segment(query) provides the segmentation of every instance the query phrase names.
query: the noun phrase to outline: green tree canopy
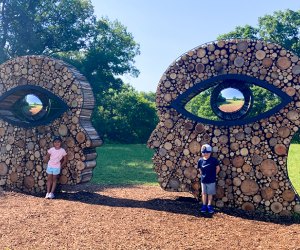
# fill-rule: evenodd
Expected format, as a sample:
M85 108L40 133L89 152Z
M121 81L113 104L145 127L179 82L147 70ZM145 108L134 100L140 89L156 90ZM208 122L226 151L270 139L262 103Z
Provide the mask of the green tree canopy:
M254 101L253 106L247 117L254 117L271 109L277 106L281 101L280 97L268 90L259 86L253 84L250 88L252 92Z
M13 57L31 54L39 54L50 55L62 51L73 51L85 48L95 22L95 18L93 14L93 7L89 1L77 0L2 0L0 4L1 9L0 16L0 63Z
M158 119L154 102L152 102L146 99L143 94L139 93L131 87L127 85L123 85L120 91L110 89L105 96L103 96L104 99L101 105L98 106L93 118L95 126L99 128L99 132L103 138L111 141L125 143L144 143L148 140L149 136L157 124L158 123Z
M206 118L212 120L219 120L219 119L213 111L211 105L210 101L211 95L213 88L210 88L200 93L193 98L185 105L185 109L195 115L202 118Z
M258 39L259 28L255 28L249 25L245 25L244 27L240 26L236 26L235 30L225 34L219 35L217 39L219 40L223 39L244 38L254 39Z
M88 44L85 50L58 53L58 56L62 59L72 64L84 74L92 85L94 92L102 95L102 91L107 91L109 88L120 89L124 82L119 77L126 74L136 77L139 73L138 69L134 66L136 56L140 54L139 45L135 42L133 37L121 23L117 21L110 21L106 18L101 19L96 21Z
M228 33L220 35L217 39L243 38L258 39L269 40L276 43L281 45L287 49L294 51L296 54L300 55L300 10L296 11L288 10L283 11L277 11L270 15L266 15L258 19L258 27L256 28L249 25L242 26L238 26L232 31Z

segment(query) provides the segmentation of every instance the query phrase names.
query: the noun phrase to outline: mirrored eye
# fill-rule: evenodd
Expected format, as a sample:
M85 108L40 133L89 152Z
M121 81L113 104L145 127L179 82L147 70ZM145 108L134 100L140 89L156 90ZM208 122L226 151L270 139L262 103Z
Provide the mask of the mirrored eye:
M23 85L17 87L10 90L0 97L0 118L14 125L17 125L23 127L30 127L35 126L44 125L49 123L58 117L68 109L68 105L57 96L49 91L38 86L30 85Z
M217 110L230 114L235 113L239 111L244 107L245 101L245 97L243 93L237 89L229 87L218 91L217 93L216 106Z
M186 117L202 123L217 125L240 125L253 122L269 116L278 111L292 101L292 98L284 92L272 85L264 81L244 75L229 74L217 76L197 84L179 96L172 102L171 106Z
M24 118L27 120L36 121L41 119L47 115L48 109L48 103L43 103L39 97L34 94L28 94L19 100L12 106L15 112L20 118Z
M210 101L210 104L212 108L214 113L220 118L226 120L235 120L244 117L248 112L251 107L253 100L252 92L250 91L249 84L244 84L236 80L226 80L220 83L215 87L213 89Z

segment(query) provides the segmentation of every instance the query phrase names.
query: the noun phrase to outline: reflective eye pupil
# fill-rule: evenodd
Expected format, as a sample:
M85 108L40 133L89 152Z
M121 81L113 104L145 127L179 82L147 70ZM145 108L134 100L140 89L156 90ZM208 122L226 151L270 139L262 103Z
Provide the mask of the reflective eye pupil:
M245 99L243 93L238 90L234 88L227 88L223 90L222 90L219 95L217 101L217 106L222 112L229 113L236 112L240 110L243 106L245 102Z
M43 104L41 100L35 95L33 94L28 94L21 100L20 104L22 105L21 108L23 114L28 118L32 118L36 116L41 112L43 108Z
M247 114L251 107L253 100L251 91L247 83L242 81L234 80L228 80L218 84L212 91L211 100L211 106L215 114L220 118L226 120L234 120L239 119Z
M13 109L17 117L22 121L26 121L30 122L34 121L38 121L42 119L47 116L50 105L49 98L45 95L41 93L36 92L37 94L33 92L29 93L22 97L13 105Z
M11 123L11 124L23 127L29 127L42 125L47 124L57 118L69 108L66 103L57 96L49 91L45 89L38 86L32 85L22 85L12 89L8 91L0 97L0 118L5 120Z

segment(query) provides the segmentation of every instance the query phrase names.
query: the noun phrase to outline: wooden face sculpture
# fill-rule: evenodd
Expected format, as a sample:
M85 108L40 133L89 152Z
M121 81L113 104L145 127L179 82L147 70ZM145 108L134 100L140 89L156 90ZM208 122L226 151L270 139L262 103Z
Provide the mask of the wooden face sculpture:
M170 65L160 80L156 95L156 101L160 121L150 138L147 145L156 150L153 160L161 187L166 190L191 192L196 196L200 194L199 175L197 168L201 145L207 143L213 146L213 156L219 159L221 170L217 179L216 207L234 207L283 215L290 215L294 212L300 212L299 201L294 191L287 172L287 159L289 146L292 138L299 128L300 97L300 60L296 55L276 44L254 40L225 40L203 45L187 52ZM272 107L266 107L271 103Z
M95 147L100 146L102 142L90 122L90 118L94 105L93 93L87 80L82 75L69 65L59 60L40 56L26 56L14 59L0 65L0 151L0 187L8 189L21 190L32 193L44 192L46 183L46 165L43 161L48 149L52 147L53 136L60 136L62 140L62 146L66 149L68 156L67 166L63 168L59 180L60 184L75 184L89 181L92 176L92 171L96 164L96 155Z

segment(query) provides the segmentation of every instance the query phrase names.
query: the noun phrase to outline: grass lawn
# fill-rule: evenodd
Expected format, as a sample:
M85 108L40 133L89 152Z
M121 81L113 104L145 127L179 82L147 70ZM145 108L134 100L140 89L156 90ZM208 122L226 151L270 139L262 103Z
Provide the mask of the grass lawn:
M300 153L300 144L291 144L289 150L288 163L287 161L288 169L288 174L292 184L299 195L300 195Z
M94 173L91 182L97 184L132 185L140 184L151 185L158 185L157 182L156 174L153 169L152 157L154 153L153 150L147 148L146 145L138 144L105 144L97 149L98 156L97 159L97 165L93 173Z
M129 185L144 184L147 185L158 185L157 183L156 174L152 168L153 166L152 162L153 150L147 148L146 145L138 144L106 144L101 147L97 148L98 157L97 158L97 166L94 170L94 174L91 182L97 184ZM288 164L288 174L291 181L298 194L300 195L300 144L291 144L289 151Z

